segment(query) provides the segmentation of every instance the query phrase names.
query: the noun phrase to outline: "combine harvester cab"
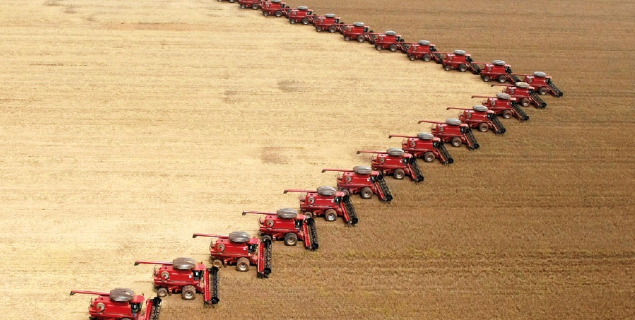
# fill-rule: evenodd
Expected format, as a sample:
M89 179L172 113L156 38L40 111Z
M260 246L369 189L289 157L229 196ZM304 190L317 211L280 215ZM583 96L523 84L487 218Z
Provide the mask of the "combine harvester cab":
M497 117L494 111L489 110L486 106L480 105L475 105L472 109L449 107L445 109L449 110L451 109L464 111L459 114L459 119L461 122L466 124L471 128L477 129L482 132L486 132L491 129L496 134L505 134L506 129Z
M360 194L360 197L364 199L371 199L373 194L376 194L381 201L392 202L393 197L387 184L382 174L377 171L373 171L369 166L355 166L352 170L340 169L323 169L322 173L329 171L342 172L338 176L337 181L337 185L340 190L347 192L350 194Z
M445 55L441 61L441 63L445 71L456 70L463 72L470 70L474 74L479 74L481 70L477 63L474 62L470 55L463 50L456 50L452 53L444 53Z
M471 98L486 98L486 100L481 103L490 110L494 111L496 115L502 116L503 118L508 119L512 117L516 117L520 122L529 120L529 117L520 106L516 103L516 99L511 97L508 93L497 93L496 97L485 96L481 95L475 95Z
M86 294L99 296L93 300L92 299L88 309L89 315L89 319L94 320L117 320L121 319L140 320L159 320L161 305L161 298L157 297L147 300L145 311L142 311L142 304L145 299L143 295L135 295L131 289L123 288L117 288L107 292L100 292L77 290L70 291L70 295L81 294Z
M261 1L261 8L264 16L273 16L280 17L288 15L289 8L286 4L280 0L273 0L269 1Z
M181 293L182 299L187 300L191 300L195 299L197 293L202 293L204 297L204 304L207 306L215 305L220 301L218 297L218 290L219 276L217 267L208 268L202 263L196 263L194 259L190 258L179 257L170 262L135 261L134 265L145 264L160 265L159 269L155 268L153 273L154 279L154 286L158 296L162 298L170 294Z
M373 34L373 42L375 46L376 50L380 51L384 49L388 49L392 52L400 51L406 53L408 49L411 44L405 43L403 38L394 31L387 31L383 34Z
M381 172L384 176L389 175L393 176L396 180L402 180L405 176L409 176L414 182L424 182L424 177L417 164L416 159L412 154L404 152L404 149L394 148L390 148L385 151L358 151L357 154L366 153L373 154L371 161L371 166L373 170Z
M284 193L293 192L301 193L299 200L300 202L300 210L306 215L316 217L322 216L327 221L332 222L336 220L339 215L347 226L356 225L359 221L355 210L349 196L345 192L339 191L332 187L328 186L322 186L314 190L290 189L284 190Z
M490 86L503 86L505 87L502 92L508 94L522 105L520 106L527 107L532 104L537 108L541 109L546 108L547 104L544 100L541 99L539 95L535 92L535 88L531 86L525 82L516 82L515 85L493 84Z
M229 265L235 265L237 270L241 272L247 272L252 265L257 266L257 273L259 278L267 278L272 270L272 241L267 239L250 238L249 233L242 231L237 231L226 235L203 234L197 233L193 234L193 238L200 237L206 237L217 238L216 240L212 240L210 244L210 259L213 266L218 267Z
M331 33L342 32L342 26L344 26L344 22L340 21L340 17L337 17L335 14L329 13L322 16L315 16L314 22L315 28L317 32L327 31Z
M356 40L361 43L368 41L372 43L373 39L373 30L370 30L370 27L365 25L363 22L355 22L351 25L346 25L342 29L342 33L345 41Z
M534 88L538 94L543 95L550 94L555 97L563 97L563 92L552 82L552 77L543 72L537 71L530 75L525 75L524 81Z
M241 9L252 8L250 9L256 10L260 9L262 6L263 1L259 0L238 0Z
M259 220L260 227L259 229L262 240L284 240L285 245L290 246L296 246L299 239L303 242L306 249L315 250L319 248L317 230L315 224L315 220L310 216L298 214L296 210L291 208L285 208L272 212L243 211L242 215L253 214L265 215L264 220Z
M480 75L483 81L488 82L491 80L495 80L501 83L507 82L514 83L519 82L520 78L512 72L511 66L504 61L500 60L495 60L491 63L485 63L480 73Z
M301 23L304 25L313 24L316 17L310 9L306 6L298 6L298 8L290 10L288 14L290 24Z
M398 135L390 135L389 138L400 137L405 138L402 142L402 149L418 158L422 158L426 162L431 162L437 159L443 164L452 164L454 161L445 147L441 139L428 132L419 132L416 136Z
M441 122L425 120L418 121L418 123L429 123L433 124L431 129L433 135L440 138L444 142L449 142L454 147L460 147L462 143L467 146L469 150L474 150L479 148L479 145L475 138L471 129L468 125L455 118L448 118L445 122Z
M433 60L439 65L442 61L442 55L437 52L435 45L426 40L421 40L417 43L414 43L409 46L406 52L407 55L410 60L413 61L417 59L420 59L426 62Z

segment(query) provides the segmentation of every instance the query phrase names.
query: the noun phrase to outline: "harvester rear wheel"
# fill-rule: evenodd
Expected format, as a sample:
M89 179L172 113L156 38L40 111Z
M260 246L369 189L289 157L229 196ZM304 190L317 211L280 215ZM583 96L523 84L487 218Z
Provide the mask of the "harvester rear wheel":
M425 62L429 62L431 60L431 56L428 54L424 54L422 58Z
M521 105L524 107L526 107L530 105L530 100L527 98L522 98L521 101Z
M507 80L506 77L504 75L500 75L498 78L498 82L501 83L507 82L505 81Z
M483 132L487 132L489 129L489 127L487 123L480 123L478 127L479 129L479 131Z
M538 89L538 93L541 95L546 95L547 93L547 89L544 87L542 87Z
M194 286L190 285L187 285L183 287L182 292L182 299L187 300L194 300L196 296L196 290Z
M460 147L462 143L461 139L458 137L453 137L450 142L453 147Z
M425 152L423 156L423 160L426 162L431 162L435 160L435 156L433 152L429 151L427 152Z
M363 43L365 40L363 35L359 35L357 38L357 40L359 43Z
M466 72L467 70L467 65L463 64L461 64L458 66L458 70L461 72Z
M285 245L290 246L295 246L297 243L298 239L296 234L292 233L288 233L285 237L284 241Z
M502 113L502 117L505 119L510 119L512 116L512 112L509 110L504 110Z
M369 187L365 187L361 189L360 194L361 198L365 199L369 199L371 198L373 193L371 188Z
M326 221L332 222L336 220L337 218L337 212L333 209L329 209L325 211L324 217Z
M444 70L449 71L453 68L449 65L445 65L443 66Z
M161 297L162 298L168 295L168 292L166 288L158 288L157 291L157 296Z
M250 267L250 263L248 258L244 257L242 257L237 260L236 269L241 272L245 272L249 271Z
M405 173L403 169L396 169L393 174L393 177L398 180L400 180L404 179L405 175Z

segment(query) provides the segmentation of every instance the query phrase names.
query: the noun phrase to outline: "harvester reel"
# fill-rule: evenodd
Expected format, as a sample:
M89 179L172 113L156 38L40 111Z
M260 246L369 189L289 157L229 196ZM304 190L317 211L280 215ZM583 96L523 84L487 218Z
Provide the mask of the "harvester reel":
M355 166L353 169L353 170L356 174L365 175L369 175L372 171L372 169L370 167L366 166Z
M238 243L244 243L249 241L250 237L249 233L242 231L237 231L230 233L228 237L231 242Z
M326 196L331 196L335 195L336 191L337 191L334 187L330 186L322 186L317 188L317 192L319 195Z
M277 215L279 218L286 219L292 219L296 217L297 215L297 210L290 208L284 208L277 210Z

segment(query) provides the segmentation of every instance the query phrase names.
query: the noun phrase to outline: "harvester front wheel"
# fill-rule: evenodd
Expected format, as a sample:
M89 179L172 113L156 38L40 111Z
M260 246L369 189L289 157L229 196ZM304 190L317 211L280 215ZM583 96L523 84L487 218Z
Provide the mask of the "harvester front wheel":
M424 54L422 58L424 60L422 61L429 62L431 60L431 56L428 54Z
M344 36L344 40L346 41L350 41L352 39L348 36Z
M359 43L363 43L365 40L363 35L359 35L357 38L357 40Z
M254 10L258 10L259 8L258 4L254 4L256 3L252 4L252 9Z
M375 45L375 47L377 51L381 51L382 49L383 48L379 45Z
M309 24L309 20L307 18L303 18L302 20L302 24L304 25L308 25Z
M460 147L462 143L461 139L458 137L453 137L450 142L453 147Z
M489 129L489 127L487 123L480 123L478 129L479 127L479 131L483 132L487 132Z
M267 11L263 11L263 16L267 17L269 14Z
M490 77L486 75L484 75L483 74L482 79L484 82L488 82L490 81Z
M500 75L498 78L498 82L501 83L507 82L505 81L507 80L505 76L505 75Z
M212 259L212 261L211 261L213 266L219 268L223 267L223 263L222 260L218 259Z
M269 235L262 235L261 240L261 242L272 241L272 237Z
M323 30L319 27L314 28L316 29L316 32L320 32Z
M389 49L392 53L393 52L397 51L397 45L393 44L392 43L389 47Z
M505 119L510 119L512 116L512 112L509 110L504 110L502 113L502 117Z
M166 288L158 288L157 291L157 296L161 297L162 298L168 295L168 292Z
M538 93L541 95L546 95L547 93L547 89L544 87L542 87L538 89Z
M466 72L467 70L467 65L463 64L461 64L458 66L458 70L461 72Z
M292 233L288 233L285 237L284 241L285 245L290 246L295 246L297 243L298 239L296 234Z
M230 3L234 3L236 1L234 0L229 0Z
M297 22L293 19L289 19L290 24L294 24Z
M245 4L240 4L240 8L242 9L246 9L246 8Z
M409 54L408 57L410 61L414 61L416 58L412 55Z
M236 269L241 272L245 272L249 271L250 268L250 264L249 259L245 257L240 257L242 258L239 258L236 265Z
M365 187L361 189L360 194L361 198L365 199L369 199L371 198L373 193L370 187Z
M191 300L195 299L196 295L195 296L196 291L195 287L191 285L187 285L183 287L182 292L182 299L185 300Z
M449 65L445 65L443 66L444 70L449 71L453 68Z
M405 175L405 173L403 169L396 169L393 174L393 177L398 180L400 180L404 179Z
M324 217L326 221L331 222L335 221L337 218L337 212L333 209L329 209L325 211Z
M276 17L281 17L282 16L282 12L280 11L276 11L275 14Z
M530 100L527 98L522 98L521 101L521 105L524 107L526 107L530 105Z
M433 152L427 151L429 152L425 152L423 156L423 160L426 162L431 162L435 160L435 156Z
M306 217L311 218L313 217L313 213L308 211L302 213L306 216Z
M328 27L330 28L328 29L330 33L335 33L337 30L338 29L334 26L330 26L332 27Z

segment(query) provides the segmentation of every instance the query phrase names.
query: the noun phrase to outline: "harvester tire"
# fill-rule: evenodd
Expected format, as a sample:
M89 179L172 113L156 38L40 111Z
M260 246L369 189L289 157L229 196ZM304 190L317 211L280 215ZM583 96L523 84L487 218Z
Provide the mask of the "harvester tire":
M276 17L281 17L282 16L282 12L280 11L276 11L275 14Z
M415 56L408 54L408 57L410 61L413 61L417 58Z
M365 187L361 189L360 194L361 198L365 199L369 199L372 198L372 193L373 195L372 189L369 187Z
M487 123L480 123L478 127L479 131L483 132L487 132L489 129L489 127Z
M405 175L405 173L403 169L396 169L393 174L393 177L398 180L400 180L404 179Z
M453 137L450 142L453 147L460 147L462 143L461 139L458 137Z
M538 89L538 93L541 95L546 95L548 91L545 87L542 87Z
M326 221L331 222L336 221L337 217L337 212L333 209L329 209L325 211L324 217Z
M512 111L508 110L504 110L502 113L502 117L505 119L509 119L511 118L513 114L512 115Z
M285 237L284 241L285 245L290 246L294 246L297 244L298 238L296 234L292 233L288 233Z
M483 74L482 79L484 82L488 82L490 81L490 77L488 75L484 75Z
M498 80L499 83L503 83L506 82L507 78L503 75L500 75L497 80Z
M322 30L322 28L320 27L315 27L316 31L317 32L321 32Z
M182 293L182 299L185 300L194 300L196 296L196 290L194 286L192 285L187 285L185 286L184 286L181 293Z
M168 292L166 288L158 288L157 291L157 296L161 297L162 298L168 295Z
M352 39L348 36L344 36L344 40L346 41L350 41Z
M524 108L525 107L529 106L531 102L530 101L528 98L522 98L521 100L521 104Z
M258 10L259 8L258 4L252 4L252 9L254 10Z
M425 152L423 156L423 160L426 162L430 162L434 161L436 157L435 156L433 152L429 151L427 152Z
M289 23L291 24L295 24L297 22L293 19L289 19Z
M234 3L236 1L234 0L229 0L230 3Z
M238 259L236 265L236 269L241 272L245 272L249 271L250 267L250 263L248 258L244 257L242 257Z
M335 33L337 30L338 29L334 26L330 26L332 27L329 27L328 31L331 33Z
M242 9L246 9L246 5L244 4L240 4L240 8Z
M123 318L120 320L131 320L133 319L127 318Z
M304 25L308 25L309 24L309 20L307 18L303 18L302 20L302 24Z
M223 264L222 260L218 259L212 259L212 266L219 268L223 267Z
M383 48L379 45L375 45L375 47L377 51L381 51L382 49Z
M263 16L267 17L269 15L267 11L263 11Z
M395 44L391 44L389 47L389 49L392 53L393 52L397 51L397 46Z
M363 43L365 40L363 35L359 35L357 38L357 40L359 43Z
M424 54L422 58L424 60L422 61L429 62L431 60L431 56L428 54Z
M272 241L272 237L269 235L262 235L261 240L261 242Z
M313 213L308 211L304 212L303 211L303 215L305 215L307 217L311 218L313 217Z
M458 66L458 70L461 72L466 72L467 70L467 65L463 64L461 64Z
M445 65L443 66L444 70L448 71L452 70L452 67L449 65Z

